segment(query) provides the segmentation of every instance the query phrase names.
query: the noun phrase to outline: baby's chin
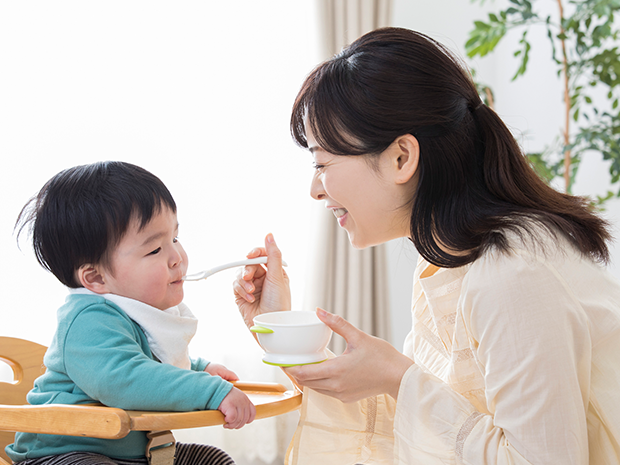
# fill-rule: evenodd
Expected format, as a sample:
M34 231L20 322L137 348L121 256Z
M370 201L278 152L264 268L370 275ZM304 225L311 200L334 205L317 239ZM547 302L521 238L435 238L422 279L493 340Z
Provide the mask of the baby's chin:
M143 302L145 303L160 310L166 310L170 308L178 306L183 300L183 298L184 294L182 290L181 291L178 297L174 299L168 300L164 302L159 304L155 304L147 302Z
M177 306L183 301L184 297L184 292L183 288L181 288L179 298L174 300L174 304L170 306Z

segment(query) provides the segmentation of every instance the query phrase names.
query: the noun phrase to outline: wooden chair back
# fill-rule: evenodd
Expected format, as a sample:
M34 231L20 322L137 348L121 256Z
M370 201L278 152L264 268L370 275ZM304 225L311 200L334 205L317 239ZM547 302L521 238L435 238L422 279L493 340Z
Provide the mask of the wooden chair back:
M0 381L0 404L9 405L22 405L27 404L26 395L32 389L35 379L45 372L43 358L47 348L37 343L21 339L6 337L0 337L0 360L8 365L13 371L13 382L9 383ZM11 432L0 432L0 460L11 462L4 450L6 446L14 441L15 434Z

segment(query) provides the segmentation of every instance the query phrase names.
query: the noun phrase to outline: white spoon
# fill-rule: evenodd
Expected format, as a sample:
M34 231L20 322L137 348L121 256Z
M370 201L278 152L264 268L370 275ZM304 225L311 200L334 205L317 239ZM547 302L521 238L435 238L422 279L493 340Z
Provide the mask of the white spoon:
M208 270L193 274L184 276L182 279L186 281L196 281L208 278L210 276L223 270L235 267L258 264L266 264L268 257L264 256L256 258L252 259L248 259L232 262L218 266ZM282 261L282 266L287 266L286 262Z

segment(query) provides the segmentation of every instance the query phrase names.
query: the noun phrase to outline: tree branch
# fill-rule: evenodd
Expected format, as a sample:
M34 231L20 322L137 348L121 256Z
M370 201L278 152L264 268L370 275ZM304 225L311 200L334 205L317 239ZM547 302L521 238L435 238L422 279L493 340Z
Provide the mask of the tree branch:
M560 18L560 29L562 52L562 60L564 80L564 93L565 115L564 143L567 148L570 144L570 111L571 107L570 102L569 83L568 64L568 60L565 41L564 14L562 0L557 0L559 8ZM570 187L570 177L571 155L571 151L566 149L564 153L564 172L565 190L568 194Z

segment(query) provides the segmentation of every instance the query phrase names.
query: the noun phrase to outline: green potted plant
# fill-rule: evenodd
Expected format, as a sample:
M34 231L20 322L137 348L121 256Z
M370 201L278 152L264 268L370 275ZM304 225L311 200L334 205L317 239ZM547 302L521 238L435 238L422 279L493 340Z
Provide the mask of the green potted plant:
M519 61L513 80L527 73L529 56L532 45L528 39L528 33L532 27L545 27L551 47L551 57L556 64L564 96L564 117L562 133L540 153L527 153L528 157L539 174L548 182L563 177L565 191L570 193L581 160L588 151L598 151L609 163L610 183L613 189L595 199L598 204L615 196L620 198L620 110L619 106L620 88L620 53L618 45L619 28L614 16L620 9L620 0L546 0L557 4L558 14L556 20L550 16L542 16L534 10L535 0L509 0L508 7L496 13L489 13L487 21L475 21L466 44L466 51L469 57L484 56L492 52L510 30L518 29L523 31L514 55ZM492 105L492 94L488 88L479 86L483 100ZM482 4L486 0L471 0Z

